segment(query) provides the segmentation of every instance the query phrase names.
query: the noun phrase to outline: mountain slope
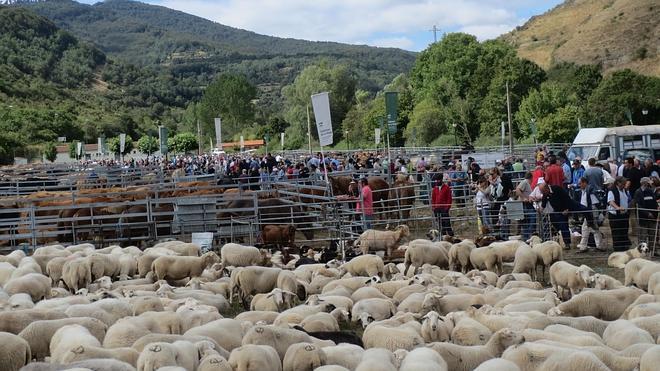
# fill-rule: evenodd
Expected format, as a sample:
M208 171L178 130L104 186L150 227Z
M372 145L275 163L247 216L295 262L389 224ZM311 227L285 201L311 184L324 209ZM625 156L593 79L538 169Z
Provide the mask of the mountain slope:
M660 41L660 4L655 0L569 0L542 15L533 17L524 25L501 37L517 47L519 56L529 59L546 68L561 62L572 62L580 64L601 64L605 72L627 68L649 75L660 76L660 55L658 39Z
M171 66L175 72L185 75L213 74L226 70L244 73L254 83L264 85L282 85L291 82L304 65L322 58L335 62L346 63L353 66L365 89L376 91L398 74L409 70L415 59L414 53L396 49L351 45L328 42L314 42L265 36L219 24L205 19L163 7L125 0L110 0L92 5L87 5L68 0L50 0L27 4L34 11L49 18L59 26L96 45L108 55L132 63L143 65Z

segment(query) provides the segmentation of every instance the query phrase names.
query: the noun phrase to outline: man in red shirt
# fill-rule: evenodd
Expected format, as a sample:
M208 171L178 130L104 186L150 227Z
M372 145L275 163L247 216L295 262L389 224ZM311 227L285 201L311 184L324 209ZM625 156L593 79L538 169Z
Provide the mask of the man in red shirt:
M549 185L553 185L563 187L564 181L564 173L562 167L557 164L557 160L556 156L549 156L549 161L550 165L548 167L545 172L544 181Z
M360 179L361 191L361 202L358 203L356 210L362 213L364 220L364 224L365 230L372 228L372 222L374 217L373 200L372 190L369 186L367 178Z
M451 225L449 213L452 203L452 191L450 186L444 182L441 173L436 181L436 185L432 191L432 197L431 204L434 214L438 220L438 224L440 229L440 234L452 236L454 235Z

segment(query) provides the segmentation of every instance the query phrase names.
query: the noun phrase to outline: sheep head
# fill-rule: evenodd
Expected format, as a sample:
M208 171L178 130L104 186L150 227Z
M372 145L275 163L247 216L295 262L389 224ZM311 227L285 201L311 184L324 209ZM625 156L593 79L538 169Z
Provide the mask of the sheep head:
M526 241L526 243L533 247L534 245L542 243L542 239L538 236L535 235L530 238L530 239Z
M554 308L549 309L547 313L548 316L554 317L563 315L564 312L559 309L558 307L554 307Z
M517 345L523 343L525 340L524 336L519 332L508 328L504 328L493 334L499 339L503 350L511 346Z
M218 263L220 262L220 258L218 256L215 252L209 251L201 256L203 266L206 267L212 266L213 264Z
M587 286L590 281L590 277L595 273L591 268L585 265L580 265L576 271L576 274Z
M382 282L381 278L378 276L371 276L366 282L365 280L365 285L370 285L377 284Z
M432 331L436 331L438 327L439 323L440 315L435 311L431 311L422 317L423 319L422 324L423 324L427 323L429 327L430 327Z
M398 241L409 236L410 236L410 231L408 226L406 225L400 225L395 228L395 232L397 235L397 241Z
M363 329L364 329L371 323L375 321L375 320L372 316L372 315L366 312L361 312L359 318L357 319L359 319L362 325Z
M439 306L439 302L440 300L443 296L436 293L427 293L424 298L424 299L422 303L421 309L423 313L428 313L428 312L433 310L437 307Z

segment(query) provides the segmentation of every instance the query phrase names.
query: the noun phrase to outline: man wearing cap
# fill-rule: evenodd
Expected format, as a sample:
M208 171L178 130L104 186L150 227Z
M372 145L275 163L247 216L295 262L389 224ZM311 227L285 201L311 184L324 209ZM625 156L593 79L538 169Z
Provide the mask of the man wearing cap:
M658 209L658 205L655 196L655 191L651 184L651 179L647 177L643 177L640 181L640 187L634 194L634 198L637 209L639 221L639 242L648 242L654 238L654 232L656 225Z

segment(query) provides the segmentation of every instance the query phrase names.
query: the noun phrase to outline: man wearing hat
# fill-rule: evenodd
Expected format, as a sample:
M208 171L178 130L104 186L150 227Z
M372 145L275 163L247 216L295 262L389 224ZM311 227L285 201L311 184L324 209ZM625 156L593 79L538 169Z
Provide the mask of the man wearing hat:
M639 242L648 242L653 239L657 220L658 206L655 196L655 191L651 183L651 179L647 177L643 177L640 181L640 187L634 194L633 198L634 198L637 209L639 221Z

